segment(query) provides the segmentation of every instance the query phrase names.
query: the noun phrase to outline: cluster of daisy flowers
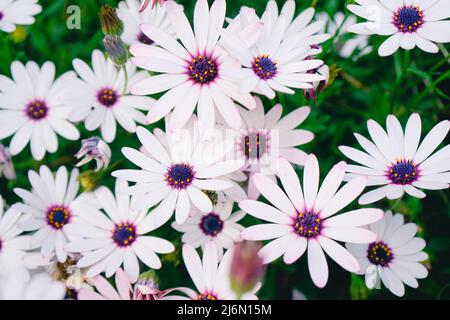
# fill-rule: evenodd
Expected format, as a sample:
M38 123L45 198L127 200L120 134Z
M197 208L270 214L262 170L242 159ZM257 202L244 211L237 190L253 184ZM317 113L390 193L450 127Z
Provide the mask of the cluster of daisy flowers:
M428 273L422 262L428 259L424 240L416 236L418 225L404 221L403 215L385 211L375 204L384 198L426 197L424 190L448 189L450 181L450 145L438 149L450 130L449 120L440 121L421 141L421 117L413 112L404 127L394 115L387 116L386 129L372 119L367 124L370 139L354 133L362 149L340 145L341 153L356 164L338 163L321 180L318 158L298 148L314 140L314 133L299 128L312 111L307 105L284 115L281 103L266 109L262 101L301 90L312 98L327 85L330 70L320 58L323 43L331 38L342 57L357 57L371 52L368 34L390 35L378 50L381 56L392 54L400 47L409 50L416 46L429 53L439 50L434 43L449 42L449 3L444 0L423 1L373 0L347 6L351 12L370 21L356 24L356 16L320 17L315 21L313 7L296 15L295 1L289 0L280 8L271 0L260 17L253 8L242 7L237 17L226 18L226 0L197 0L191 25L182 6L173 1L146 1L128 0L120 2L117 9L103 7L100 14L106 55L100 50L93 50L90 62L75 58L72 69L57 77L54 63L12 62L11 77L0 75L0 140L11 138L8 147L0 145L0 176L16 178L12 159L29 145L33 159L41 160L58 149L58 136L74 141L81 139L77 126L83 123L86 130L100 133L82 140L76 167L95 161L97 174L111 174L116 180L114 191L99 185L82 190L83 174L76 168L59 167L53 172L46 164L28 172L29 187L13 188L20 201L8 207L0 197L0 299L101 299L124 300L191 299L198 300L257 299L267 265L280 258L289 265L305 257L313 284L322 289L330 278L327 256L348 272L364 274L367 288L380 288L380 282L395 295L404 296L406 285L415 288ZM18 24L31 24L41 8L35 0L0 0L0 31L12 32ZM194 286L161 289L155 270L163 268L164 256L180 253ZM113 152L107 144L117 139L117 125L137 137L139 148L122 147L120 157L129 162L127 169L109 167ZM154 235L156 230L164 226L180 233L182 247L177 249L169 240ZM348 31L361 35L344 43L341 36ZM263 222L244 227L247 214ZM358 205L372 205L351 210L346 208L357 199ZM155 126L164 120L164 130ZM296 167L304 167L300 177Z

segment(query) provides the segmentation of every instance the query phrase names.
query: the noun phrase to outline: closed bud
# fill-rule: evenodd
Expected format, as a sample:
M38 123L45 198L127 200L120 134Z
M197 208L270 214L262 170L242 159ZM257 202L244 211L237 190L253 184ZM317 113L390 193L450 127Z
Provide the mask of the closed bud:
M75 165L78 167L90 162L90 161L95 160L97 166L96 171L100 171L100 170L108 167L111 157L111 150L107 144L104 141L97 137L92 137L87 139L82 140L81 149L74 156L78 159L82 160Z
M236 244L234 248L233 257L230 272L231 285L232 289L239 297L253 289L262 278L264 275L265 269L262 258L260 257L258 253L262 246L260 242L244 241Z
M94 171L90 170L85 172L84 172L80 175L78 179L82 188L83 192L90 192L94 190L99 186L99 182L100 178L99 177Z
M123 32L124 27L122 22L118 17L115 9L108 5L103 5L100 9L99 17L100 19L102 30L105 35L111 35L120 36Z
M113 61L116 66L121 66L125 65L128 60L128 50L124 42L117 36L112 36L108 35L104 37L103 42L105 48L108 54L109 58Z
M8 148L0 144L0 177L4 176L6 179L11 180L15 180L16 176L14 166L13 164L11 155Z

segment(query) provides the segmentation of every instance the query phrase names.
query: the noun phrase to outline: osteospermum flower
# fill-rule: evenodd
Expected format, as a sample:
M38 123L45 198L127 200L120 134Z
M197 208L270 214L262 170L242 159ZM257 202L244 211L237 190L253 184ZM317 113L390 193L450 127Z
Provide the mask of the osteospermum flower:
M421 120L419 114L415 113L409 117L404 133L398 120L394 115L389 115L386 120L387 132L377 123L372 120L368 120L368 129L372 142L360 135L355 133L355 137L363 148L365 152L346 146L339 146L340 151L349 158L362 165L348 165L349 174L343 179L347 180L352 179L356 176L368 176L368 186L382 186L364 194L359 200L360 204L372 203L386 197L390 199L397 199L402 197L405 192L414 197L423 198L427 195L419 189L428 189L432 190L445 189L449 188L450 178L449 174L450 166L450 146L448 145L432 155L435 150L445 138L450 128L450 121L444 120L437 124L425 137L420 144L421 128Z
M0 30L9 33L15 31L17 25L29 25L34 24L35 20L34 16L42 11L42 7L38 4L38 0L0 0Z
M0 277L0 300L62 300L65 295L65 286L60 282L53 280L49 274L43 272L31 275L26 269L19 269L11 275L4 278Z
M195 249L189 244L183 245L183 259L190 276L196 287L198 292L186 292L191 299L196 300L234 300L238 298L231 288L230 275L230 271L234 249L228 249L219 263L219 261L216 248L212 242L208 242L205 247L202 260ZM261 283L257 283L251 290L240 297L241 300L257 300L256 292L260 289Z
M86 194L77 196L79 188L78 176L79 176L78 170L74 169L69 177L66 167L60 167L54 176L47 166L41 166L39 172L31 170L27 173L32 188L31 191L20 188L15 188L14 191L24 201L13 206L22 212L29 215L28 219L22 221L18 224L18 228L25 231L35 231L31 238L31 249L35 249L40 248L41 255L45 258L52 258L55 254L59 262L65 262L68 256L65 246L68 241L67 227L72 224L80 212L93 213L96 209Z
M292 112L284 117L282 117L282 106L278 104L265 114L262 102L259 98L255 98L257 107L253 110L248 111L241 109L242 116L245 121L241 129L233 131L235 138L235 152L238 158L242 159L246 162L243 170L249 172L248 193L248 197L252 199L257 199L259 193L254 186L253 177L254 173L262 173L273 176L275 172L280 157L285 159L292 163L299 165L304 165L307 157L306 153L297 147L309 142L314 139L314 134L309 131L301 129L296 129L308 116L311 110L308 106L301 107Z
M257 174L254 179L255 185L261 193L273 206L255 200L244 200L239 203L240 208L246 212L269 223L252 226L243 231L242 238L249 240L264 240L275 239L261 249L260 254L265 263L269 263L284 255L283 259L286 264L290 264L298 260L308 250L308 266L311 277L316 286L324 288L328 279L328 268L324 251L343 268L351 272L359 271L359 263L347 250L335 241L347 241L353 243L368 243L375 240L375 234L361 227L381 219L382 210L370 208L359 209L333 216L350 203L362 192L366 185L367 178L363 177L356 178L345 185L338 191L346 170L346 163L342 162L334 166L327 176L319 190L319 167L316 157L311 154L306 161L304 169L303 186L303 191L298 177L291 165L285 160L280 160L278 175L284 188L285 192L274 182L261 174Z
M332 18L325 11L317 15L318 20L322 20L326 22L326 30L334 37L334 46L341 57L348 58L355 54L354 59L360 58L362 56L366 55L372 51L372 47L368 43L368 35L355 35L349 38L343 36L347 33L350 26L356 24L357 20L356 16L352 15L345 16L344 12L337 12Z
M20 62L16 61L11 64L12 80L0 74L0 140L13 135L9 148L12 155L16 155L22 151L29 142L33 159L42 160L46 152L55 153L58 147L58 139L56 133L69 140L75 140L79 139L79 133L75 126L66 120L73 107L64 99L64 95L73 84L76 78L75 72L67 72L55 80L55 65L51 62L47 62L40 68L36 63L31 61L24 65Z
M368 244L346 244L347 248L359 261L361 268L357 274L365 274L365 280L367 287L371 289L380 287L380 279L384 286L397 296L403 296L405 292L404 284L414 288L418 288L418 283L416 279L422 279L427 277L428 273L427 269L420 262L428 259L428 255L423 250L425 246L425 241L415 236L418 228L416 224L412 223L404 223L403 215L399 214L393 215L391 211L387 211L382 219L370 225L370 229L377 234L376 240Z
M206 244L210 241L214 243L220 260L222 258L224 249L229 249L237 242L241 240L240 232L245 228L237 222L244 217L245 213L241 211L236 212L232 214L234 200L226 199L216 204L211 212L198 212L193 216L188 218L185 223L178 225L176 222L172 223L172 227L176 230L184 233L182 237L182 242L191 244L195 249L201 246L203 251Z
M4 202L2 197L0 195L0 275L11 274L19 268L24 267L23 258L26 252L30 247L30 236L22 235L23 231L17 228L17 223L24 217L21 212L18 211L13 208L10 208L4 212Z
M239 18L224 31L220 43L226 50L244 66L245 78L240 85L247 90L262 94L273 100L276 91L293 95L295 89L312 89L311 82L324 80L324 76L309 71L317 68L323 65L323 61L315 59L306 59L307 57L316 55L321 50L311 47L328 39L330 35L311 36L312 32L323 27L324 22L319 22L302 30L298 24L306 25L309 21L293 22L291 23L295 9L295 2L291 0L285 3L282 10L282 14L278 17L278 10L275 1L269 1L266 10L258 24L253 22L246 25L241 20L249 21L249 19ZM301 14L299 17L308 18Z
M174 250L174 246L168 241L161 238L145 235L155 229L146 211L139 211L130 209L130 197L126 194L128 185L124 180L117 180L115 197L107 187L101 187L95 190L95 196L106 215L98 211L94 212L83 212L79 214L80 220L68 227L68 232L73 239L66 247L68 251L81 253L82 257L77 263L78 268L90 267L86 273L87 277L93 277L103 272L110 278L123 263L125 271L134 283L139 277L139 260L152 269L157 269L161 268L161 262L156 253L168 254Z
M348 9L356 15L369 21L351 26L347 31L365 35L375 34L389 36L378 49L379 56L387 56L393 54L400 47L406 50L411 50L416 46L426 52L435 53L439 51L438 46L433 42L442 43L450 42L450 21L444 19L450 18L450 3L446 0L385 0L367 1L357 0L358 5L348 5Z
M243 164L240 160L222 160L227 150L225 143L210 146L201 140L195 140L198 135L198 128L196 121L192 121L194 127L197 131L196 135L187 130L175 131L171 134L168 133L169 148L164 147L155 136L142 126L137 129L137 135L146 153L130 148L123 148L122 151L126 158L141 168L140 170L120 170L113 172L113 176L138 183L134 186L130 187L129 191L133 196L134 208L141 210L146 210L157 205L151 214L155 225L160 226L169 220L175 210L176 223L182 224L187 220L190 211L191 203L202 212L211 212L213 208L212 203L203 190L217 191L232 188L232 183L220 178L241 168ZM170 142L178 136L179 140ZM216 148L216 153L209 147Z
M117 11L118 16L123 22L125 28L121 37L124 42L129 45L132 45L136 43L140 43L150 45L154 43L154 41L146 36L140 29L141 24L147 24L152 25L162 30L176 39L176 34L173 29L170 21L167 17L166 8L163 6L157 6L149 10L140 11L140 5L138 0L127 0L119 3Z
M174 291L185 291L191 294L191 289L185 288L176 288L164 290L159 290L155 283L139 280L133 287L128 276L122 269L118 269L115 275L115 280L116 290L103 276L98 276L93 280L94 286L98 293L91 288L82 288L78 295L79 300L158 300L187 299L187 297L168 295Z
M76 107L70 115L70 119L75 122L84 120L86 128L90 131L95 130L100 127L103 139L108 143L114 141L116 134L116 122L129 132L134 133L136 129L136 123L145 124L145 115L139 110L148 110L148 107L154 103L154 98L136 96L129 93L129 89L132 85L146 77L146 72L136 72L136 68L131 63L126 64L128 81L123 70L118 70L110 59L107 59L100 50L94 50L92 54L92 69L83 61L79 59L73 60L73 67L82 80L78 80L74 88L67 96Z
M151 108L147 116L148 122L153 123L161 119L174 108L174 112L170 124L171 128L182 128L188 121L196 107L200 122L205 129L210 129L214 127L216 108L230 126L237 128L241 125L241 118L233 100L250 109L255 107L254 101L248 92L242 92L240 84L241 72L240 65L218 46L219 33L224 22L226 5L225 0L216 0L209 9L207 0L201 0L197 1L194 12L194 34L188 20L184 14L182 7L173 1L169 0L166 5L168 17L180 40L181 44L167 33L152 25L145 24L141 26L142 33L154 41L157 46L150 46L143 44L136 44L130 47L130 51L134 56L131 61L143 69L162 74L146 78L132 87L131 92L138 95L145 95L166 92Z

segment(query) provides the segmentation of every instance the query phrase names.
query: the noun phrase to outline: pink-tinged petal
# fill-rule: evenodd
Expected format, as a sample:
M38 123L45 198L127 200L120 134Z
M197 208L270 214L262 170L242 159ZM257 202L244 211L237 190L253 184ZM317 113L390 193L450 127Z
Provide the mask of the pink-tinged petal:
M195 179L192 184L198 188L204 190L211 190L215 191L227 189L232 187L232 183L226 180L210 179L205 180Z
M189 274L191 278L198 290L198 291L202 292L205 290L205 286L202 263L198 254L194 248L190 244L185 244L182 250L183 260L185 264Z
M395 263L402 267L406 269L408 273L409 273L416 278L421 279L426 278L428 275L428 271L425 266L419 263L400 260L396 260Z
M160 120L164 117L182 100L186 93L191 87L191 84L188 82L186 82L168 91L156 101L150 109L147 115L147 121L150 123L154 123Z
M407 159L413 159L416 153L417 149L419 145L421 133L421 121L420 117L418 113L413 113L409 118L405 130L404 153L404 157Z
M292 219L287 215L279 210L271 206L261 202L252 200L244 200L239 203L239 208L253 216L263 220L275 223L282 224L290 225L292 223Z
M192 202L200 211L205 212L211 212L213 208L212 206L212 202L211 201L206 194L197 188L195 187L188 187L187 190L189 197Z
M382 43L378 50L378 54L381 56L388 56L392 55L395 51L397 51L400 45L400 41L402 37L403 33L395 33Z
M148 224L145 229L141 224L139 227L140 234L144 234L166 223L170 218L173 214L177 200L178 194L179 192L176 190L171 190L166 187L167 193L164 197L165 197L158 207L154 209L152 213L149 217ZM148 198L148 196L144 196L144 198Z
M413 186L423 189L434 190L447 189L449 188L449 184L441 182L423 181L419 181L421 180L414 182L413 181Z
M325 255L317 239L308 239L308 267L311 278L315 285L320 288L323 288L326 284L328 280L328 273L329 275L328 267Z
M240 160L231 160L229 161L219 162L205 168L201 168L197 170L196 175L196 177L201 179L204 178L210 178L222 176L232 173L238 170L243 166L244 162Z
M394 262L389 267L391 271L392 271L394 275L407 285L413 288L417 288L419 284L417 280L410 274L403 269Z
M162 265L160 260L158 256L148 247L144 245L144 243L138 241L133 244L133 248L135 252L138 257L144 264L153 269L160 269Z
M287 215L292 216L296 214L296 210L286 195L276 183L266 176L258 173L253 176L254 184L264 197L269 201L276 207Z
M123 300L130 300L130 294L132 290L131 286L130 281L127 275L122 269L118 269L115 274L115 282L118 292L120 296Z
M358 262L352 254L342 246L336 242L326 237L321 236L317 237L319 242L324 251L337 263L346 270L350 272L359 272L360 266Z
M216 247L213 241L209 241L205 246L203 260L203 275L205 283L206 290L210 292L213 291L214 282L215 282L216 275L219 259Z
M317 194L319 185L319 165L316 156L312 154L310 154L307 159L305 165L304 169L303 184L304 197L306 210L313 210Z
M167 168L162 165L158 162L146 156L142 153L141 152L131 148L125 147L121 150L125 157L136 165L145 170L155 173L164 174L167 172Z
M344 213L330 218L324 221L324 226L335 227L355 227L367 225L375 222L383 218L383 211L379 209L367 208L362 208L364 209L359 209Z
M205 28L205 25L209 25L209 9L207 0L201 0L197 2L194 11L194 30L197 40L198 52L204 52L207 43L208 37L208 28Z
M279 135L279 147L282 148L286 148L299 146L307 143L313 140L315 135L311 132L306 130L296 129L298 130L292 130L288 131L280 130Z
M106 298L93 291L92 289L82 288L81 288L78 293L78 299L81 300L107 300Z
M187 94L183 98L183 102L177 105L174 110L171 116L170 121L170 128L176 130L174 129L179 129L184 128L194 112L194 111L197 106L200 94L201 88L199 85L194 85L191 89L187 91Z
M186 49L177 42L173 37L162 30L150 24L143 24L141 27L141 31L148 37L156 43L168 51L174 54L180 58L184 60L190 60L190 56Z
M186 16L183 11L183 7L179 5L173 1L168 1L166 6L167 8L167 14L172 26L175 30L184 46L191 54L195 54L197 50L197 44L190 24Z
M439 145L446 137L450 128L450 120L444 120L439 123L435 126L433 128L425 137L419 147L414 157L414 163L419 164L428 158L430 155Z
M304 166L305 163L308 156L309 155L305 152L299 149L295 148L289 148L285 149L280 149L279 152L280 157L284 158L285 159L294 164L301 165L299 166Z
M143 127L138 127L136 131L138 137L140 141L143 145L146 150L158 161L164 165L169 166L171 161L169 155L165 149L154 135L149 131Z
M398 277L394 275L390 269L391 268L383 268L383 274L386 280L389 284L389 290L396 295L400 297L404 296L405 290L404 286L403 284Z
M445 30L449 30L450 26L450 20L445 20L443 21L431 21L424 23L422 27L417 30L417 33L426 39L434 42L441 43L446 43L450 42L450 32L441 32Z
M317 196L314 207L314 212L320 212L328 203L333 197L341 184L345 174L347 165L342 161L334 166L327 175L323 181Z
M94 283L95 288L98 290L101 295L110 300L121 300L121 298L117 292L111 284L104 278L100 276L99 276L95 278Z
M236 106L229 96L224 94L216 84L212 84L210 90L211 96L217 109L220 113L225 121L231 128L238 129L242 126L242 120L238 110Z
M130 282L135 283L137 280L139 276L139 263L135 253L134 252L130 247L128 250L127 248L125 253L124 260L124 270L127 274L129 276Z
M392 185L388 185L387 191L386 193L386 197L391 200L396 199L397 199L403 196L404 192L404 190L402 186L400 185L396 185L390 184Z
M259 252L260 257L263 259L263 263L266 264L273 262L284 254L291 243L297 239L297 234L289 234L274 240L265 245Z
M361 135L356 133L354 133L354 135L358 142L367 153L377 161L384 166L389 164L389 160L384 156L375 144L368 139Z
M347 157L354 161L359 163L370 168L383 171L387 168L386 167L384 163L377 160L375 158L368 154L359 150L350 147L344 146L338 146L339 150Z
M413 238L417 232L418 228L416 224L412 223L408 223L404 225L403 225L395 231L395 232L392 236L389 241L389 245L393 248L396 248L401 246Z
M372 203L382 199L382 198L386 197L387 192L390 186L391 185L387 185L373 190L366 193L360 197L358 203L362 205L364 205Z
M293 227L288 225L278 224L261 224L259 225L255 225L248 228L242 231L241 235L243 239L250 240L268 240L281 237L293 231Z
M369 120L367 123L368 130L371 137L377 147L386 158L392 162L395 161L395 155L393 151L393 147L391 142L386 132L378 123L373 120Z
M333 197L326 205L321 212L320 215L323 218L329 217L348 205L360 195L363 191L366 186L367 182L367 177L359 177L352 180L342 187Z
M304 199L302 190L299 178L296 173L292 166L287 160L280 158L278 162L279 167L277 175L280 179L284 189L290 200L294 206L298 211L302 210L304 207ZM293 217L296 213L294 212Z
M424 240L418 237L414 238L397 248L393 248L393 251L395 255L409 255L414 254L420 251L424 248L426 244Z
M219 37L219 31L222 29L225 18L226 6L226 0L215 0L211 6L210 11L209 20L208 35L208 39L206 49L208 52L213 49L216 45L217 41Z
M287 264L291 264L297 261L304 253L306 251L308 242L306 238L302 237L297 237L289 246L285 253L283 257L284 262Z
M135 95L148 95L166 91L176 87L187 81L186 75L182 74L159 74L161 75L152 76L144 79L135 84L131 88L131 93Z
M368 243L372 242L376 240L376 234L366 229L354 227L327 227L322 230L322 234L328 237L338 241L354 243Z
M190 202L189 197L186 190L181 190L178 195L178 199L177 201L175 217L177 224L183 224L187 219L189 215L190 207Z

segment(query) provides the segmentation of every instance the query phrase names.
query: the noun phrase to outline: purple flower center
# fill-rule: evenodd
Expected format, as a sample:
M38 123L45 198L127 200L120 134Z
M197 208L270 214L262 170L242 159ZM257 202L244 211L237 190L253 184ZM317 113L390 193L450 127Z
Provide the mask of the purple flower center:
M4 15L4 13L0 11L0 21L3 19Z
M188 67L188 74L192 80L196 83L201 84L207 84L213 81L217 78L219 69L216 60L209 56L200 55L192 59Z
M99 103L108 108L114 106L118 100L118 95L115 90L114 90L110 88L104 88L97 92L97 98L99 102Z
M147 45L151 45L155 42L146 35L142 32L140 32L137 37L137 40L142 43Z
M136 228L133 224L129 223L119 223L121 224L116 224L113 233L112 237L117 246L122 247L127 247L131 245L136 239L137 237L136 232Z
M3 243L2 245L2 241L0 238L0 252L1 254Z
M266 152L268 145L268 136L266 132L260 131L249 131L244 137L243 145L244 144L243 148L246 159L260 159Z
M263 80L267 80L273 78L277 73L277 62L274 60L270 59L268 55L263 55L255 58L252 64L252 68L254 72L259 78Z
M58 230L63 228L64 226L70 222L71 217L71 213L69 209L64 206L56 205L51 207L47 210L47 215L46 219L48 224L49 225L53 228Z
M390 166L387 172L387 176L394 184L403 185L407 185L417 180L419 171L417 166L413 164L412 160L398 160L396 163Z
M410 5L408 6L404 6L397 10L394 14L393 19L393 23L397 28L401 32L405 33L409 32L410 33L414 32L423 25L423 11L418 8L420 7Z
M319 235L321 231L322 227L322 221L319 217L319 215L313 212L300 212L294 220L294 229L297 234L304 237L309 238L313 238Z
M386 267L391 262L393 258L393 254L391 248L388 247L386 243L379 241L381 242L374 242L369 245L367 252L367 257L372 264L377 265L381 265L382 267Z
M75 289L71 288L67 288L66 290L66 294L65 295L64 300L78 300L78 291Z
M25 111L28 117L33 120L40 120L46 117L48 113L48 107L45 101L37 99L32 101L26 106L26 107Z
M217 295L215 295L211 293L205 292L207 293L200 294L198 295L197 300L218 300L216 296Z
M177 164L171 166L168 170L166 174L166 181L171 188L180 190L185 189L190 186L192 182L195 177L195 173L192 166L188 164L181 163Z
M224 223L220 218L220 216L214 213L210 213L207 215L203 216L201 220L199 225L204 234L210 236L217 236L223 229Z

